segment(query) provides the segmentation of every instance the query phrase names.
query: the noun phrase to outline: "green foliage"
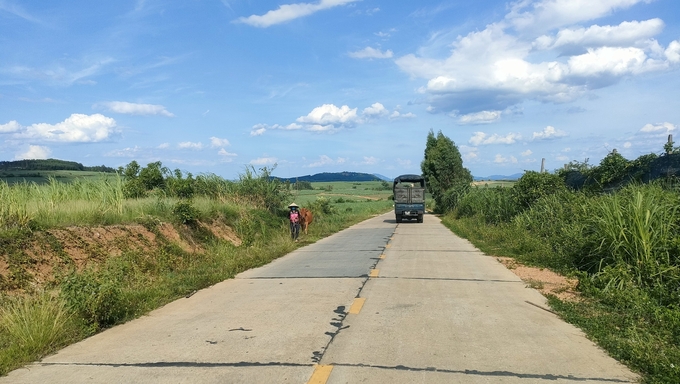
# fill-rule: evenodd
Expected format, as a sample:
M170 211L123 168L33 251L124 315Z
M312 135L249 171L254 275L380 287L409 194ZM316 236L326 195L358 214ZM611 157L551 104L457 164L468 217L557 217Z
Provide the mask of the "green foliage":
M584 299L577 303L566 303L551 297L551 306L567 320L578 325L612 355L642 373L645 382L678 382L680 375L680 323L680 232L680 197L675 189L665 189L662 183L644 185L632 184L610 194L596 195L559 188L553 193L523 194L531 204L515 213L511 220L500 220L499 207L512 207L512 201L500 191L476 187L462 199L454 215L445 216L443 222L455 232L468 239L488 254L514 257L527 264L548 268L577 276Z
M488 224L497 224L510 222L517 213L518 209L511 188L496 187L498 188L474 188L459 200L455 213L457 218L479 216Z
M195 223L198 218L200 212L192 205L191 201L185 200L181 200L176 203L173 208L172 211L173 214L180 223L185 224L191 224Z
M329 215L336 213L335 209L332 205L329 199L325 197L318 197L314 202L310 203L309 209L316 214Z
M126 311L121 290L118 279L114 276L98 273L92 268L79 273L73 272L64 279L61 285L61 293L70 307L75 312L95 331L113 325L125 316Z
M458 201L467 191L472 181L472 176L469 170L463 167L461 155L457 147L454 142L440 132L435 136L433 131L429 131L427 138L424 159L421 164L421 170L426 181L428 190L434 199L437 212L445 212L451 210L456 206Z
M540 198L566 190L566 186L561 178L555 174L543 173L532 171L526 171L523 175L512 188L515 200L519 207L523 208L529 208Z
M590 172L589 175L595 182L602 186L606 186L616 182L619 182L623 180L627 174L628 167L630 166L630 162L621 155L621 154L614 150L602 159L598 167L593 168Z

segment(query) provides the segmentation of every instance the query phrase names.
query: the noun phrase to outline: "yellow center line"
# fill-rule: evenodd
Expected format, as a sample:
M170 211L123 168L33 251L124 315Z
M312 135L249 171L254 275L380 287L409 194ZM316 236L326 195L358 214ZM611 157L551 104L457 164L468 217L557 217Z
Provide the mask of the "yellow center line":
M384 247L386 248L390 248L391 246L392 245L388 244Z
M386 255L385 257L385 254L381 254L379 258L381 259L385 259Z
M308 382L308 384L325 384L329 378L333 367L332 365L316 365L313 373L311 377Z
M355 298L349 310L349 314L359 314L363 306L366 299L367 298Z
M379 273L379 269L374 269L370 270L369 278L370 277L378 277Z

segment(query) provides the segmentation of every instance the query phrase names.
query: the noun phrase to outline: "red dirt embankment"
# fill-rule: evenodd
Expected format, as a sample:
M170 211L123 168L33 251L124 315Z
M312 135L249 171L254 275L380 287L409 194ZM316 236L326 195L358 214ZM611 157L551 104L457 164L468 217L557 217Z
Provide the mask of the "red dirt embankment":
M124 252L151 252L165 244L172 243L189 253L201 253L205 250L194 241L189 230L181 225L177 227L167 223L159 223L153 232L140 224L87 227L69 227L36 232L24 241L20 248L9 251L5 249L0 250L0 291L7 293L17 293L29 287L38 288L54 281L56 272L67 268L75 268L81 270L90 265L102 262L108 258L120 256ZM241 241L232 228L216 220L212 223L197 223L203 229L208 231L221 240L228 241L237 246L241 246ZM22 279L23 283L17 284L17 279Z

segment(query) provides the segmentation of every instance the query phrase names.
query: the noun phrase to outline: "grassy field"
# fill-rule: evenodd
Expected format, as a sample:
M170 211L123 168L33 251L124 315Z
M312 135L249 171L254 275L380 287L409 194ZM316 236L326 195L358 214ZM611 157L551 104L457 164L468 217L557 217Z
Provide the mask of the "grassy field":
M213 177L195 182L196 193L190 200L171 195L169 191L150 190L144 198L125 198L125 185L122 180L92 179L61 183L56 178L44 185L20 183L12 185L0 182L0 195L4 203L0 212L0 370L1 375L109 327L131 320L180 297L230 278L245 270L263 265L297 248L316 241L375 215L392 210L389 191L379 190L380 182L344 183L323 183L308 191L289 191L260 176L248 174L236 183ZM55 230L75 234L82 226L141 226L159 239L159 245L141 250L119 243L122 252L110 255L106 246L88 245L78 236L54 237ZM286 217L286 205L293 201L314 211L314 222L299 243L291 242ZM37 239L45 239L44 250L55 254L55 275L35 279L28 270L39 263L31 247ZM213 235L199 223L215 223L229 226L242 242L238 245ZM172 223L184 242L192 244L202 251L187 250L163 233L164 223ZM87 249L91 258L86 264L71 257L67 250L75 247L68 241L76 241Z

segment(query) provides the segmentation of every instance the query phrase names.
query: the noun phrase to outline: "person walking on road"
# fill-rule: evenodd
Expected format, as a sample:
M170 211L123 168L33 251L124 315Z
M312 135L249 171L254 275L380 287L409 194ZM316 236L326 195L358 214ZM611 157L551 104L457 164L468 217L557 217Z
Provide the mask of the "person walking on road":
M288 206L289 210L288 216L290 224L291 238L296 242L298 241L298 237L300 232L300 227L301 217L298 205L293 202Z

